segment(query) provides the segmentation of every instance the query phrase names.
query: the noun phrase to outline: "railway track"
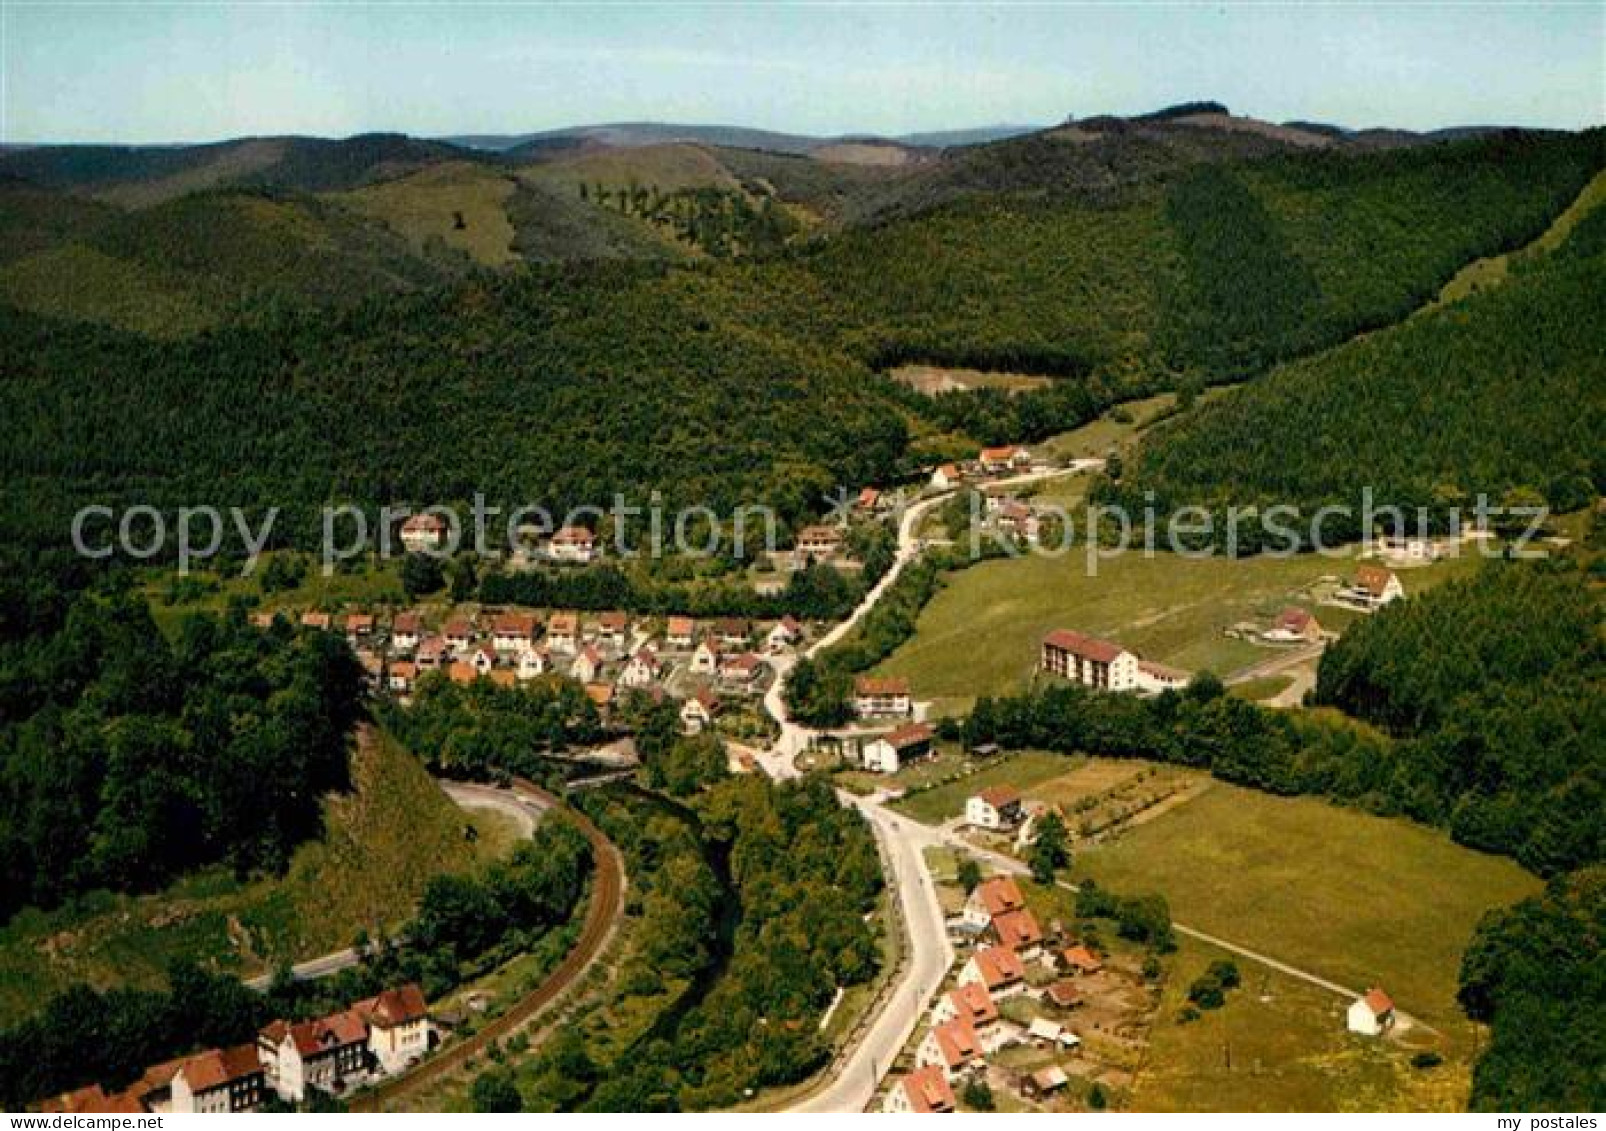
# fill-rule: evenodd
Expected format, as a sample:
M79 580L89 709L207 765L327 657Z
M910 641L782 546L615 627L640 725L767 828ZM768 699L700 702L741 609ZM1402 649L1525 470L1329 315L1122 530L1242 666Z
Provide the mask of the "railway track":
M413 1092L437 1080L484 1051L492 1043L510 1035L567 991L601 954L622 911L625 878L622 854L593 822L552 794L524 778L513 778L514 790L530 795L576 824L591 845L595 862L594 882L585 920L575 945L543 983L509 1010L470 1037L449 1044L415 1068L355 1097L349 1106L353 1112L379 1112Z

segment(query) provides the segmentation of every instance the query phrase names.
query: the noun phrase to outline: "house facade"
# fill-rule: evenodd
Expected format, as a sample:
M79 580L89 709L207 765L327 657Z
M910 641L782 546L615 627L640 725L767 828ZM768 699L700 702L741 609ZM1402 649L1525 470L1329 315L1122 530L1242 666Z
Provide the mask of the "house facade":
M1132 691L1138 689L1138 657L1115 643L1069 630L1057 630L1045 635L1041 645L1040 668L1043 672L1098 690L1109 691Z
M1023 801L1018 791L1009 786L993 786L969 797L966 802L965 815L966 823L972 827L993 831L1004 831L1018 826L1024 817Z
M912 713L912 700L908 681L904 678L861 676L855 679L854 700L855 713L862 718L895 717L906 717Z
M861 751L862 763L865 769L883 773L895 773L904 765L934 755L934 730L928 725L916 723L904 726L864 744Z

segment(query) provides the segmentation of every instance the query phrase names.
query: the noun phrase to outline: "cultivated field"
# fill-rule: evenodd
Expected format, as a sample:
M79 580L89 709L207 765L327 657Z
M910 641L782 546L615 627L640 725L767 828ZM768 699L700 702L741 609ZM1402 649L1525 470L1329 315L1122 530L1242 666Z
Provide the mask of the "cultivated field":
M993 785L1008 784L1024 791L1031 785L1051 779L1065 772L1070 760L1061 755L1041 752L1024 752L990 759L973 759L957 763L943 776L952 779L926 789L919 789L894 804L895 808L917 820L927 823L938 823L962 815L967 797ZM925 781L910 781L911 785L923 785Z

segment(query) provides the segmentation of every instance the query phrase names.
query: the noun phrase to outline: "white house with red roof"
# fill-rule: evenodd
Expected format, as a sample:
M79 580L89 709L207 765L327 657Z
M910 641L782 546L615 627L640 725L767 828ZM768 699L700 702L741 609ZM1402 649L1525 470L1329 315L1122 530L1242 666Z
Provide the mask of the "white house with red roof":
M688 698L681 706L680 717L683 731L687 734L698 734L712 726L721 706L719 698L711 691L704 687Z
M581 649L572 663L569 674L575 679L583 683L590 684L596 682L602 671L603 661L601 654L594 646L588 645Z
M882 773L896 773L901 767L922 759L930 757L934 754L934 729L923 723L910 723L865 743L860 750L864 769Z
M1018 954L1006 947L993 946L978 948L961 968L957 980L961 984L981 984L994 999L1023 992L1026 988L1024 963Z
M963 482L963 476L956 464L952 463L945 463L937 468L932 474L929 485L936 490L948 490L957 486Z
M505 613L494 618L492 625L492 647L499 652L522 653L534 647L538 624L537 618L533 614L515 613Z
M403 613L396 616L392 624L390 642L393 649L399 651L410 651L418 647L422 628L422 619L417 613Z
M1074 631L1061 629L1050 632L1042 640L1040 662L1041 671L1094 689L1110 691L1137 691L1139 657L1116 643Z
M1373 987L1349 1005L1347 1012L1347 1028L1351 1032L1367 1036L1380 1036L1388 1032L1395 1024L1395 1006L1388 994L1379 987Z
M714 639L705 639L699 643L694 651L690 665L691 672L698 675L711 676L717 675L720 667L721 651L719 644Z
M688 616L669 616L666 622L665 640L670 648L689 648L693 645L696 629L696 620Z
M1006 785L988 787L966 799L965 822L971 827L994 831L1002 831L1010 829L1020 824L1024 814L1022 798L1018 790Z
M996 1003L983 985L976 983L968 983L959 986L938 998L932 1008L930 1019L934 1027L957 1019L967 1021L985 1044L989 1034L997 1029L1000 1016Z
M557 612L552 614L548 623L546 641L551 649L564 652L573 652L578 647L580 638L579 617L575 612Z
M934 1065L915 1070L897 1079L889 1090L883 1102L882 1112L887 1113L953 1113L956 1109L954 1094L942 1069Z
M858 676L855 681L854 694L854 706L856 714L862 718L906 716L912 712L912 700L908 680L899 677Z
M429 1049L431 1031L427 1002L421 988L415 983L409 983L398 988L388 989L373 997L354 1004L351 1009L368 1023L368 1051L384 1072L394 1074L402 1071L418 1061Z
M626 664L619 677L619 684L624 687L641 689L651 686L658 680L662 670L662 664L651 648L643 647Z
M942 1070L949 1083L974 1071L986 1069L985 1053L980 1038L967 1019L956 1018L932 1028L918 1047L916 1053L917 1067L937 1066Z
M551 669L550 655L544 647L536 647L521 652L518 657L516 673L518 680L530 680L545 674Z
M980 928L987 928L995 917L1025 908L1026 902L1017 882L1011 876L995 876L982 881L968 896L962 912L963 920Z

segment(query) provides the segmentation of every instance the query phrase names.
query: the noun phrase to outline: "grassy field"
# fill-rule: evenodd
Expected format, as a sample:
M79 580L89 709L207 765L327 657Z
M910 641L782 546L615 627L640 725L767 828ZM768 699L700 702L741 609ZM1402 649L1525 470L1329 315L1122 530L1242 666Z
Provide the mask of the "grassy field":
M1530 245L1511 253L1478 259L1463 267L1442 289L1436 300L1416 312L1416 317L1477 292L1497 286L1505 280L1513 263L1529 256L1551 252L1563 243L1581 219L1594 209L1606 203L1606 170L1592 180L1566 210L1562 212L1545 232Z
M1147 399L1125 402L1112 408L1097 419L1076 429L1052 437L1035 446L1038 455L1052 459L1091 457L1104 457L1114 450L1122 450L1142 432L1145 427L1174 406L1178 397L1173 393L1164 393Z
M920 392L933 395L948 391L992 388L1015 392L1045 387L1052 383L1053 378L1025 374L919 364L910 364L894 368L887 373L891 378Z
M450 163L433 166L406 177L335 195L334 200L395 229L419 249L432 238L469 255L479 264L496 268L519 260L511 247L515 233L504 206L516 187L511 177L483 166L466 163Z
M895 808L913 818L926 823L938 823L962 814L967 798L981 790L996 785L1007 784L1023 790L1064 773L1075 761L1062 755L1039 752L1024 752L988 760L973 761L964 768L956 768L954 780L914 793L895 803Z
M1254 964L1238 962L1244 983L1228 993L1226 1005L1185 1023L1179 1021L1189 986L1212 961L1231 956L1205 944L1184 939L1174 957L1148 1052L1133 1087L1130 1107L1140 1111L1449 1111L1463 1108L1468 1078L1466 1062L1450 1059L1430 1070L1410 1067L1411 1048L1400 1042L1368 1040L1345 1031L1342 1000L1314 986Z
M1054 628L1071 628L1111 638L1149 658L1191 671L1208 669L1224 675L1276 656L1275 650L1225 636L1224 629L1244 621L1267 624L1283 606L1308 599L1308 590L1323 578L1348 577L1355 567L1352 557L1185 558L1161 552L1148 557L1139 550L1096 562L1095 574L1080 547L1065 557L1034 556L985 562L952 575L918 619L916 634L875 670L880 674L909 677L917 698L935 700L938 712L963 711L977 695L1019 693L1033 677L1042 635ZM1399 573L1408 594L1478 567L1477 558L1462 557ZM1339 628L1350 614L1318 606L1318 618Z
M1454 845L1443 833L1396 819L1384 819L1307 798L1280 798L1215 782L1187 802L1132 828L1113 841L1081 852L1075 870L1119 892L1158 890L1168 898L1176 920L1358 989L1381 983L1405 1011L1452 1036L1466 1029L1454 997L1461 954L1481 914L1492 907L1507 905L1540 889L1539 881L1510 861Z
M284 877L241 882L220 868L192 875L159 894L137 897L98 893L52 913L23 912L0 930L0 1025L26 1014L57 990L79 980L99 986L160 984L169 961L185 957L244 977L347 946L360 929L373 934L404 922L428 879L441 872L467 870L509 848L516 833L506 817L477 811L469 819L443 795L415 758L386 738L353 755L354 792L327 800L325 838L302 846ZM466 833L471 826L479 835L472 843Z

